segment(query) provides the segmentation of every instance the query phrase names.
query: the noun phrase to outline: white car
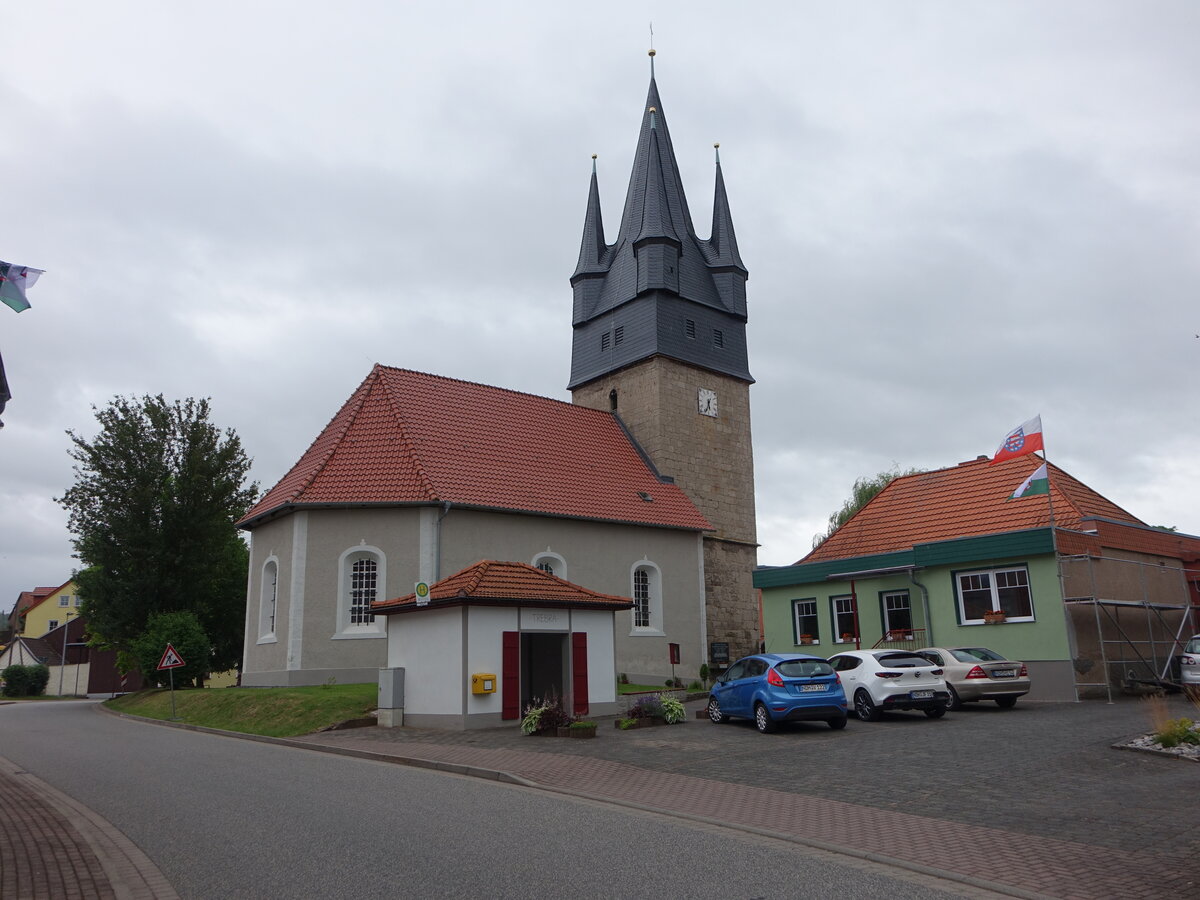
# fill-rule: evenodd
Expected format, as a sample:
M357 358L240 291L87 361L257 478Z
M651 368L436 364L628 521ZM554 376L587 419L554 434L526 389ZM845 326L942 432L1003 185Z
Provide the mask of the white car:
M885 710L922 710L929 718L939 718L945 714L949 696L941 668L907 650L882 649L849 651L832 656L828 661L840 677L845 693L859 719L866 721L876 721Z
M1182 653L1179 658L1180 666L1180 683L1186 686L1200 685L1200 635L1194 635L1187 642Z

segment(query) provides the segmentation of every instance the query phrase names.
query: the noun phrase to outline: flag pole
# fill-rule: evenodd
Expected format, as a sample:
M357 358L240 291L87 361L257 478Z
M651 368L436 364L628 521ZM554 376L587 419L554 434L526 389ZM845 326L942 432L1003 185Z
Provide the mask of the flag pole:
M1047 486L1047 494L1049 510L1050 525L1053 540L1055 533L1055 520L1053 504L1051 473L1046 446L1044 425L1043 427L1042 434L1042 456L1043 462L1046 466ZM1054 541L1056 548L1056 538Z

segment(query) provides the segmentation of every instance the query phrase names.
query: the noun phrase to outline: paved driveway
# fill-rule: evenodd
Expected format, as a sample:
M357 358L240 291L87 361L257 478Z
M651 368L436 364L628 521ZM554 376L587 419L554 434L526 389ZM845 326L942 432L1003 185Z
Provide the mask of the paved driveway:
M1026 891L1064 897L1200 895L1200 879L1191 874L1200 851L1200 764L1111 749L1113 743L1148 730L1149 715L1143 702L1128 698L1117 703L1020 703L1011 711L979 703L934 721L919 713L890 713L877 723L852 722L839 733L822 724L795 723L772 735L759 735L749 722L717 726L691 718L686 725L619 732L605 722L594 741L525 737L512 728L453 734L415 729L369 729L305 738L312 742L502 769L550 786L564 786L666 809L731 821L761 822L765 828L899 858ZM1197 713L1181 698L1171 699L1171 716Z

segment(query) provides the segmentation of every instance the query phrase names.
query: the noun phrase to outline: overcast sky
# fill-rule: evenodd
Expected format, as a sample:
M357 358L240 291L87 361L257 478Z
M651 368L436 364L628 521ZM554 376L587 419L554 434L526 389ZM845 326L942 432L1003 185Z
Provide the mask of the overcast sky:
M154 2L5 3L0 60L0 259L46 269L21 315L0 306L0 348L13 392L0 433L0 605L9 610L20 590L66 581L74 563L59 497L73 481L66 429L94 435L93 404L144 393L211 398L214 422L239 433L263 490L283 476L376 362L568 399L572 275L581 236L592 153L597 153L604 218L616 232L648 83L649 20L654 21L657 78L695 223L707 238L717 140L748 281L750 352L760 563L785 564L802 557L857 478L894 467L938 468L992 452L1008 430L1040 412L1050 459L1147 523L1200 533L1200 487L1197 483L1200 241L1200 4L1191 1L643 3Z

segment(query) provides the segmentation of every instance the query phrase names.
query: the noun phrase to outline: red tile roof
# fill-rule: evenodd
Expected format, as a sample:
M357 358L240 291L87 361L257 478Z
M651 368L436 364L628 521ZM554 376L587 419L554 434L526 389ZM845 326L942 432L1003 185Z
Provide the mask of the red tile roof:
M633 604L629 598L599 593L564 580L525 563L484 560L471 565L431 586L429 607L417 607L415 594L374 603L373 607L378 615L473 602L500 605L518 604L615 610L630 609Z
M71 578L57 587L37 587L30 591L23 591L18 595L18 599L10 615L10 620L14 620L22 614L38 605L51 595L61 590L71 583Z
M1083 518L1095 516L1136 525L1146 524L1050 463L1049 467L1050 495L1033 495L1008 502L1008 498L1043 460L1032 454L990 466L986 456L949 468L896 478L821 545L799 562L807 563L907 550L915 544L1043 527L1050 525L1050 499L1053 503L1054 523L1059 528L1078 529Z
M306 505L419 504L448 502L463 506L701 530L712 528L677 486L659 481L612 414L523 393L427 374L377 365L285 477L238 523L249 527L271 514Z

